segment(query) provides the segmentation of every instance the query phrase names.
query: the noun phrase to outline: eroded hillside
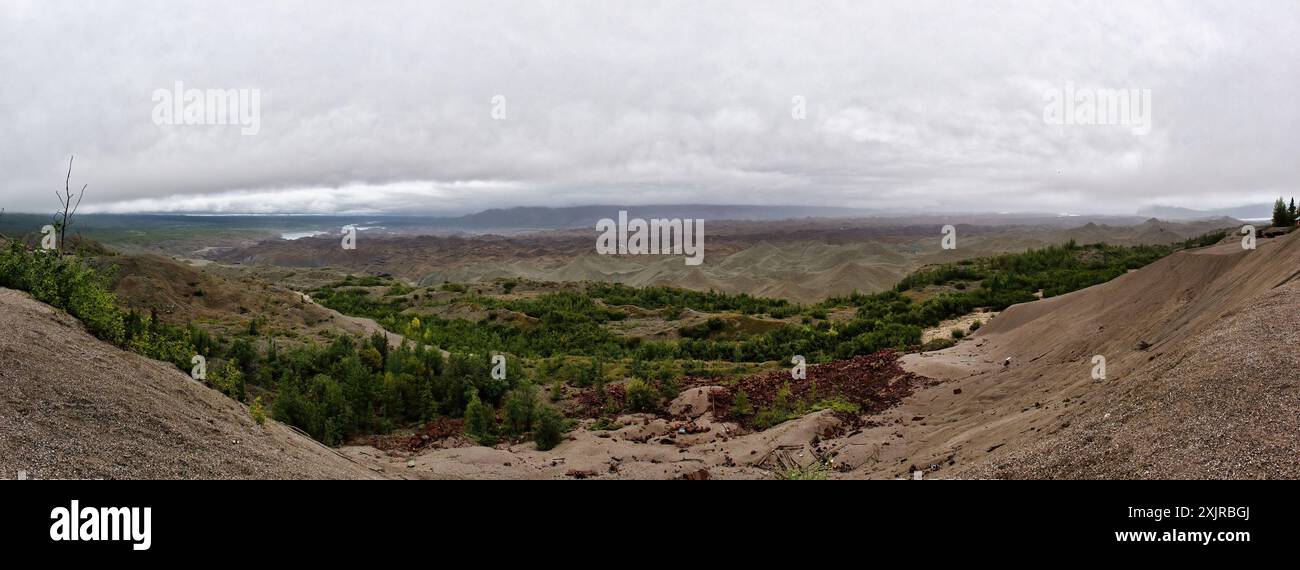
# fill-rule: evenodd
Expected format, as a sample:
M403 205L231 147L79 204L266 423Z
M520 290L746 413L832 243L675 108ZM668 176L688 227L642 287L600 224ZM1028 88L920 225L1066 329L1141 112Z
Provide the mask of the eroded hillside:
M184 479L369 478L376 474L272 419L261 426L252 418L247 407L191 379L171 365L126 352L88 335L78 321L17 291L0 288L0 388L0 472L8 479L23 471L28 478Z

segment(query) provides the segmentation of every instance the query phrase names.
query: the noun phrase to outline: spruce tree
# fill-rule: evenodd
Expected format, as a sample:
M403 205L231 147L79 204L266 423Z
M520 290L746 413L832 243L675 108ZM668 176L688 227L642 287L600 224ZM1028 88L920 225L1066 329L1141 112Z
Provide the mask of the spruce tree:
M525 382L508 394L504 405L505 411L505 426L508 434L514 436L520 435L532 429L536 415L537 405L537 390L531 383Z
M495 431L496 425L495 412L490 405L483 403L480 399L476 390L474 391L466 408L464 422L464 430L467 435L473 438L483 445L494 445L496 441Z
M1272 226L1286 226L1290 225L1288 222L1289 215L1286 203L1280 196L1275 202L1272 217Z
M1288 225L1294 226L1299 219L1300 221L1300 212L1297 211L1297 207L1294 196L1292 197L1289 208L1289 218L1290 224Z

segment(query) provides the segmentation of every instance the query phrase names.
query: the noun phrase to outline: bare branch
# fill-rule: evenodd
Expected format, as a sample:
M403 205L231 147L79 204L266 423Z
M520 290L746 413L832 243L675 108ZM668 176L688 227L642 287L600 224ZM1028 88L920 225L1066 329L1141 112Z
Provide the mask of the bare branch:
M83 198L84 198L85 191L88 186L88 184L82 186L83 187L80 192L77 196L77 200L76 204L72 209L71 215L75 215Z
M88 184L84 185L80 192L75 194L70 191L70 179L75 155L71 155L69 161L69 165L65 182L64 194L60 195L57 191L55 193L62 209L54 214L54 220L58 225L58 238L57 251L60 256L64 255L67 231L74 221L74 217L85 194ZM77 199L73 202L74 195Z

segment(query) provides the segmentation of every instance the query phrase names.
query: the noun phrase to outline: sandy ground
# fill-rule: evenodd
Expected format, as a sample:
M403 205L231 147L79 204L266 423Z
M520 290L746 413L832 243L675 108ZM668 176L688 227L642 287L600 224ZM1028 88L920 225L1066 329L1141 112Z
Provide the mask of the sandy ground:
M22 470L32 479L158 479L373 478L379 475L279 423L256 424L244 406L204 386L169 365L119 350L88 335L78 321L17 291L0 288L0 432L0 478L14 478Z

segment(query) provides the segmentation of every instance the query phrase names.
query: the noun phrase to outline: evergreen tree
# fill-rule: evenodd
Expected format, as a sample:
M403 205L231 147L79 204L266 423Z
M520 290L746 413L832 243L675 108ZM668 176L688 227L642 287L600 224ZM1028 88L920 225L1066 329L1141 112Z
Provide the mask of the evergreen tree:
M1285 201L1280 196L1275 202L1272 217L1272 222L1273 226L1288 226L1289 216L1288 208Z
M483 445L492 445L496 443L495 430L495 412L490 405L485 404L480 399L476 390L474 391L466 407L464 428L465 433Z
M1300 218L1300 212L1297 211L1297 205L1293 196L1289 206L1289 215L1290 225L1294 225Z
M525 382L507 394L504 405L505 421L505 427L508 433L513 436L520 435L529 431L533 426L538 404L537 389L530 383Z

